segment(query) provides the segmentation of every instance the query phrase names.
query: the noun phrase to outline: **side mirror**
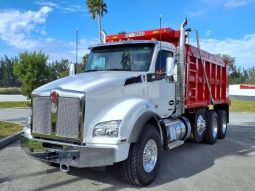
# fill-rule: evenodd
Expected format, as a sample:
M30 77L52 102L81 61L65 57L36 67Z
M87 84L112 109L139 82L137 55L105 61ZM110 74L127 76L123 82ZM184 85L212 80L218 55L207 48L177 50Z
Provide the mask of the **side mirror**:
M75 75L76 71L75 73L75 64L71 63L70 62L69 71L69 76L74 75Z
M167 77L173 76L174 74L174 63L175 65L174 61L175 62L173 57L167 57L166 64L166 73Z

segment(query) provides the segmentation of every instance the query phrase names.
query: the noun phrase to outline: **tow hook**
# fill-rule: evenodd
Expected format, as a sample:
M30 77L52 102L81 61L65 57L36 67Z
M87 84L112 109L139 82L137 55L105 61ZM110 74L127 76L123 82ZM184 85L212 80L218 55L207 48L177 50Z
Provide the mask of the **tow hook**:
M60 165L60 171L67 172L70 170L70 166L69 165L61 164Z

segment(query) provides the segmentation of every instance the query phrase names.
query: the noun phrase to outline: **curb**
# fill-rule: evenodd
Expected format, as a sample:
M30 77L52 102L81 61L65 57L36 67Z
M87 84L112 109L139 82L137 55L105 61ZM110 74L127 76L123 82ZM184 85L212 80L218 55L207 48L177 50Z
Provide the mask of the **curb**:
M2 139L1 141L0 139L0 150L4 148L4 147L20 138L20 136L22 133L22 131L19 132L15 134Z

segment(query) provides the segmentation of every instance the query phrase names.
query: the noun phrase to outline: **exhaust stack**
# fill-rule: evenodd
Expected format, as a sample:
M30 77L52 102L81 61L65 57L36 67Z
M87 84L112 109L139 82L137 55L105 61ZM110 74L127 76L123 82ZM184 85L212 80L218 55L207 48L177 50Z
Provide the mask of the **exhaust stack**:
M180 38L179 45L178 50L179 48L179 52L178 75L178 80L179 84L178 85L179 91L177 91L177 98L179 101L179 106L177 109L177 110L176 114L179 115L183 114L185 111L184 105L185 91L185 74L186 76L185 69L185 40L186 42L185 28L187 25L187 18L181 23L180 30Z
M179 54L178 61L178 85L177 89L180 90L176 92L176 97L178 101L179 99L179 105L176 109L176 114L179 115L183 114L185 111L184 105L185 91L185 74L186 76L185 67L186 67L185 62L185 40L186 42L185 27L186 27L188 22L187 18L181 23L180 32L180 40L178 50Z

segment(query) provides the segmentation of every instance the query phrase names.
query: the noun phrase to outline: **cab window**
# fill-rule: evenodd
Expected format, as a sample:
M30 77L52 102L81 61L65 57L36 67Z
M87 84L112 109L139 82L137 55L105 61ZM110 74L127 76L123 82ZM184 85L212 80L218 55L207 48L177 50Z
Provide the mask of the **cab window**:
M173 57L173 53L169 51L164 50L160 50L158 53L158 54L156 62L155 70L156 74L161 74L166 73L166 62L168 57Z

